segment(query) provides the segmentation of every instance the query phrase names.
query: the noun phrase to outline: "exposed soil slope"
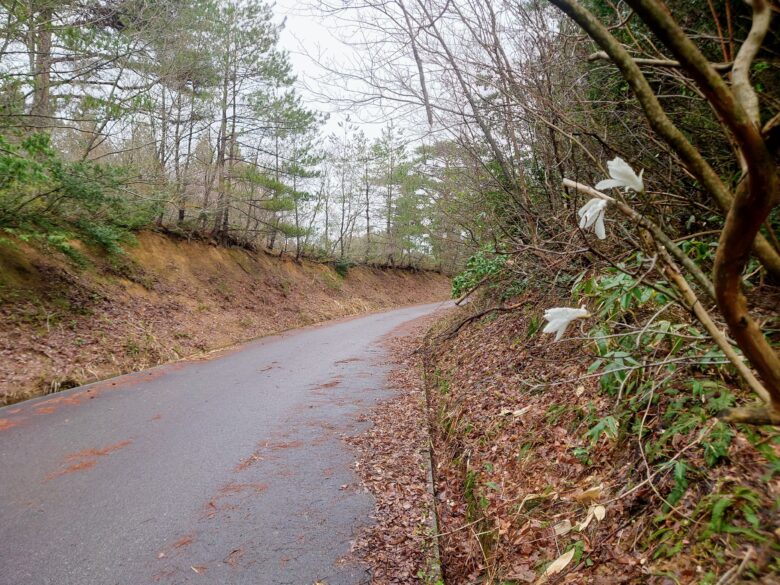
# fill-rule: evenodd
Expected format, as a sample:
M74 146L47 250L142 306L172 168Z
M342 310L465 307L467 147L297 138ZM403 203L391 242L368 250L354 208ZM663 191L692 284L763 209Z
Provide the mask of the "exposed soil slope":
M81 251L90 262L81 268L57 252L41 250L20 242L0 246L0 405L158 364L257 337L337 317L413 303L423 303L446 298L449 290L448 278L436 273L352 267L344 278L327 265L282 258L235 248L218 247L205 242L189 242L154 233L143 233L122 258L107 258L88 250Z

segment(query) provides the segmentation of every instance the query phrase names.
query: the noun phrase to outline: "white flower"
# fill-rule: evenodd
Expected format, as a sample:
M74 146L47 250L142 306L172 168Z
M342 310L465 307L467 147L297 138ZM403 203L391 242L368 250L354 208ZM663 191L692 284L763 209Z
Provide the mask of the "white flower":
M629 165L619 156L607 163L609 174L611 178L600 181L595 188L600 190L619 187L624 187L639 193L644 191L644 186L642 178L643 170L637 175Z
M559 307L551 308L545 311L544 316L548 323L543 330L544 333L556 333L556 341L561 339L571 321L580 318L586 318L591 316L583 304L579 309L566 307Z
M578 212L580 218L579 227L584 230L594 226L594 231L597 237L602 240L606 238L606 234L604 222L605 209L607 205L607 201L599 198L593 198L586 203Z

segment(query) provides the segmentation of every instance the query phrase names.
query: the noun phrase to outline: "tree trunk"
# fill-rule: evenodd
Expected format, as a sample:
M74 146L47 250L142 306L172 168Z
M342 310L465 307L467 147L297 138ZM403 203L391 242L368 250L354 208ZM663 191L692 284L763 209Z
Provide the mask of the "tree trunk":
M230 73L228 68L229 64L225 63L226 68L223 75L221 103L221 114L216 166L217 166L218 196L217 207L212 230L212 234L218 238L221 236L220 231L223 224L222 222L227 188L225 168L227 146L228 140L227 132L228 116L228 93Z
M50 93L51 95L52 39L51 21L53 14L51 7L45 7L40 13L37 18L32 15L30 24L31 32L28 42L31 49L31 64L33 68L33 100L30 112L32 125L35 129L46 129L50 124L51 112Z

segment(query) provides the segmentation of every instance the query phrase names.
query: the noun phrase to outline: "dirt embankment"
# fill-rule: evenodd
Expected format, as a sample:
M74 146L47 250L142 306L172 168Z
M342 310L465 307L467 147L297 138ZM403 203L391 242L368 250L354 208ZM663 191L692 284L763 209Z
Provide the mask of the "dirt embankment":
M780 583L780 529L776 526L779 501L780 433L769 427L728 426L711 417L730 399L750 400L724 373L704 366L663 370L664 376L677 375L675 384L661 393L652 379L638 391L607 382L596 369L592 344L573 333L559 342L541 332L543 307L566 305L567 299L529 290L509 312L491 312L458 328L459 323L480 312L475 307L455 310L430 333L425 354L427 387L433 436L443 566L447 585L481 583L673 584Z
M215 246L206 243L177 240L155 233L143 233L122 258L107 258L82 249L88 265L78 267L58 253L42 251L21 242L0 245L0 404L7 404L118 374L129 372L265 335L334 318L407 304L430 302L448 297L449 279L436 273L353 267L342 277L330 266Z

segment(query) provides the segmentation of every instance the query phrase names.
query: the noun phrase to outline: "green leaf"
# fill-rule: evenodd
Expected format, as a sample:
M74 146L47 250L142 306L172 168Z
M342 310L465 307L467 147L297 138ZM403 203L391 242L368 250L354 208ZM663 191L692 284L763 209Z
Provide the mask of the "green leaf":
M617 439L619 424L615 417L610 415L601 419L586 433L586 437L589 437L592 446L599 442L598 441L603 433L608 439L613 440Z
M734 503L731 497L720 495L712 506L711 517L708 527L709 530L714 533L723 533L725 516L726 510Z

